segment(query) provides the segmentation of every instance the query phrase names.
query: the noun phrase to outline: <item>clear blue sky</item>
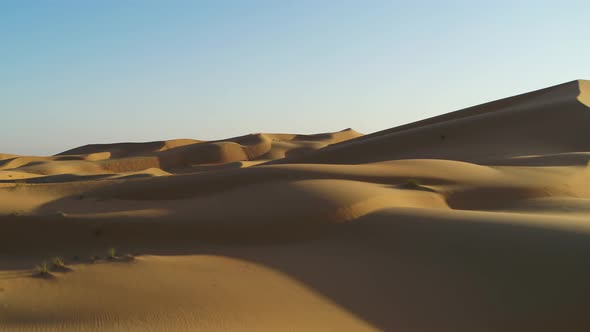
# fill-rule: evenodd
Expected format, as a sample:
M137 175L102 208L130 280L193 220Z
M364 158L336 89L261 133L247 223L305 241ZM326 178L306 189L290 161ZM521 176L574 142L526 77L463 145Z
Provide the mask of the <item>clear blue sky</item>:
M344 1L221 1L123 1L0 0L0 152L24 154L53 154L82 144L179 138L217 139L255 132L280 132L311 133L351 128L368 133L480 103L576 79L590 77L590 49L588 16L590 1Z

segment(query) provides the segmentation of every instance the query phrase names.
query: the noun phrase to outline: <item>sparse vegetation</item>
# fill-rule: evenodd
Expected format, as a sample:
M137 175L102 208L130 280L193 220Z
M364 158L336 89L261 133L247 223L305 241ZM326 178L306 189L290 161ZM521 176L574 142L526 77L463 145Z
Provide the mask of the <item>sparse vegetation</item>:
M58 257L54 257L52 260L52 264L53 268L61 269L65 269L66 267L65 263L62 258Z
M108 259L113 260L117 258L117 253L115 248L113 247L112 247L108 249L107 253L107 257Z
M52 276L49 269L49 265L47 261L43 261L43 262L35 267L33 275L35 276L47 278Z

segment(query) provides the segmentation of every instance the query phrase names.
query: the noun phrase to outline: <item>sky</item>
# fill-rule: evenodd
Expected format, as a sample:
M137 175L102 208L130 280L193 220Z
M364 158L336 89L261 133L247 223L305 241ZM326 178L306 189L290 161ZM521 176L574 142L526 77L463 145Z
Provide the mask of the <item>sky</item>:
M0 0L0 153L51 155L84 144L185 138L218 139L259 132L315 133L341 130L350 127L365 134L502 98L578 79L590 79L590 49L587 15L590 11L590 1L349 1L345 0L283 1L250 1L106 0L96 1L60 0Z

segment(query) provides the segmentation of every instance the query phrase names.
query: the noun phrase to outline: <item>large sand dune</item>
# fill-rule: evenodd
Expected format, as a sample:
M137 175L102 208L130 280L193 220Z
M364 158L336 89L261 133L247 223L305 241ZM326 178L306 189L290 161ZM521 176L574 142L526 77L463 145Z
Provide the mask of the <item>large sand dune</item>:
M216 141L179 140L86 145L49 157L0 154L0 331L46 330L51 331L348 331L585 331L590 329L590 168L590 81L576 81L366 135L351 130L313 135L277 134L254 134ZM70 270L58 269L40 277L32 275L34 266L59 255ZM108 248L116 248L115 259L106 259Z
M447 159L499 165L505 164L516 165L533 163L543 165L534 161L534 157L545 156L545 161L556 163L562 160L564 164L572 163L562 155L588 151L590 147L590 133L587 129L590 118L590 81L574 81L557 86L469 108L371 134L338 144L304 156L288 158L276 162L285 163L331 163L355 164L396 159L414 159L418 158ZM581 159L588 160L580 155Z

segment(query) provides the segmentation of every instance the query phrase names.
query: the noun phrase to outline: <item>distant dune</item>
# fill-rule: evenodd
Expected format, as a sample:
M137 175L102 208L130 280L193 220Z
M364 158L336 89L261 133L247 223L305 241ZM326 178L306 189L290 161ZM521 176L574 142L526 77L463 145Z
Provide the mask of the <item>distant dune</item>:
M216 141L185 139L139 143L89 144L48 157L0 154L0 331L196 331L568 331L590 331L590 168L590 81L575 81L366 135L350 130L312 135L258 133Z

